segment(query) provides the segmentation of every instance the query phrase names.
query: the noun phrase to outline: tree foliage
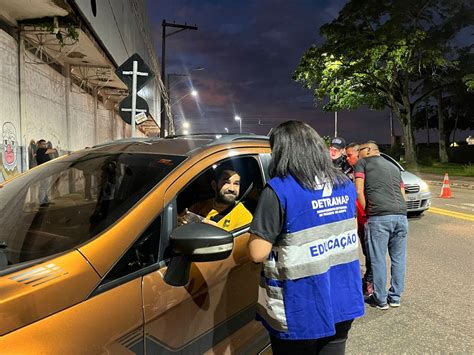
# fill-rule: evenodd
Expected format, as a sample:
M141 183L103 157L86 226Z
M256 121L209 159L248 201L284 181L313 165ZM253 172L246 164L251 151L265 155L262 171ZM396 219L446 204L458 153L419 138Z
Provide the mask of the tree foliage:
M474 74L468 74L463 77L463 81L467 87L467 90L470 92L474 92Z
M457 79L452 85L446 87L443 96L443 109L444 127L446 131L446 146L455 138L453 134L453 139L449 140L454 130L474 129L474 95L468 92L464 83ZM431 100L420 106L414 115L414 126L416 130L420 130L428 128L433 129L438 129L437 104L436 100Z
M403 127L407 161L414 162L416 158L415 154L412 121L412 115L417 106L423 103L425 98L433 94L437 89L423 84L427 78L434 78L455 69L457 65L456 57L452 55L451 42L458 32L471 23L469 16L472 6L469 1L455 0L350 0L341 11L335 20L321 27L322 44L312 46L303 56L293 77L307 88L313 91L316 102L326 102L323 108L327 110L354 109L363 105L377 110L387 106L393 111Z

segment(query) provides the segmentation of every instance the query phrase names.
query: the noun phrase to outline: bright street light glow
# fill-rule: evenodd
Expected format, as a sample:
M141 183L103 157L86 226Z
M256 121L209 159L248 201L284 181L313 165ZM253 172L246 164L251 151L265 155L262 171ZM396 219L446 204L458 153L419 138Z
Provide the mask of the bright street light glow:
M239 121L239 132L242 133L242 120L240 116L239 115L235 115L235 120L238 121Z
M229 131L227 127L224 128L224 129L227 134Z
M191 93L191 94L193 97L197 97L198 93L196 90L192 90Z
M182 123L184 124L182 125L183 129L189 129L190 127L190 123L186 121Z
M189 131L187 130L183 130L183 134L186 135L190 134L189 133Z

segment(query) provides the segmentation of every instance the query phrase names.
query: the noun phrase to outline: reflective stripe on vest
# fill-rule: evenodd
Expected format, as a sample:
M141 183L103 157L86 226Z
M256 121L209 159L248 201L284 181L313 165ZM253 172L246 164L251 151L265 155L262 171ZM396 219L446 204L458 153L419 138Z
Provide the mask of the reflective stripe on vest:
M273 247L268 259L264 262L260 281L257 311L258 318L273 335L286 339L315 339L335 334L334 323L360 317L365 310L361 291L357 228L355 217L355 190L352 183L334 189L328 185L313 191L305 190L291 177L273 179L268 183L276 193L285 212L285 219L282 233Z

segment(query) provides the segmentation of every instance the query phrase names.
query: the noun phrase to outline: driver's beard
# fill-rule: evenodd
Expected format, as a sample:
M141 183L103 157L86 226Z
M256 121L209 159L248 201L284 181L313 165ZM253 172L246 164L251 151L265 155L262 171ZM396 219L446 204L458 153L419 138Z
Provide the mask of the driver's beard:
M230 194L226 195L223 193L219 191L216 195L216 202L224 204L229 205L235 204L236 198L236 196Z

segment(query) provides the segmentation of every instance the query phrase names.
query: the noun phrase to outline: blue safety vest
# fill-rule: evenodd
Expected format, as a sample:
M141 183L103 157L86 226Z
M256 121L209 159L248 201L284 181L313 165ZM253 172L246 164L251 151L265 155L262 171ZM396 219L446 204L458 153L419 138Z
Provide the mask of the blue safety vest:
M282 233L277 239L268 258L263 264L260 281L257 317L272 335L284 339L317 339L335 334L335 323L351 320L364 314L364 302L362 293L361 276L359 261L355 203L356 197L355 188L351 182L335 187L328 183L320 185L320 189L310 190L304 188L291 176L283 178L274 178L267 183L275 192L285 212L285 217Z

